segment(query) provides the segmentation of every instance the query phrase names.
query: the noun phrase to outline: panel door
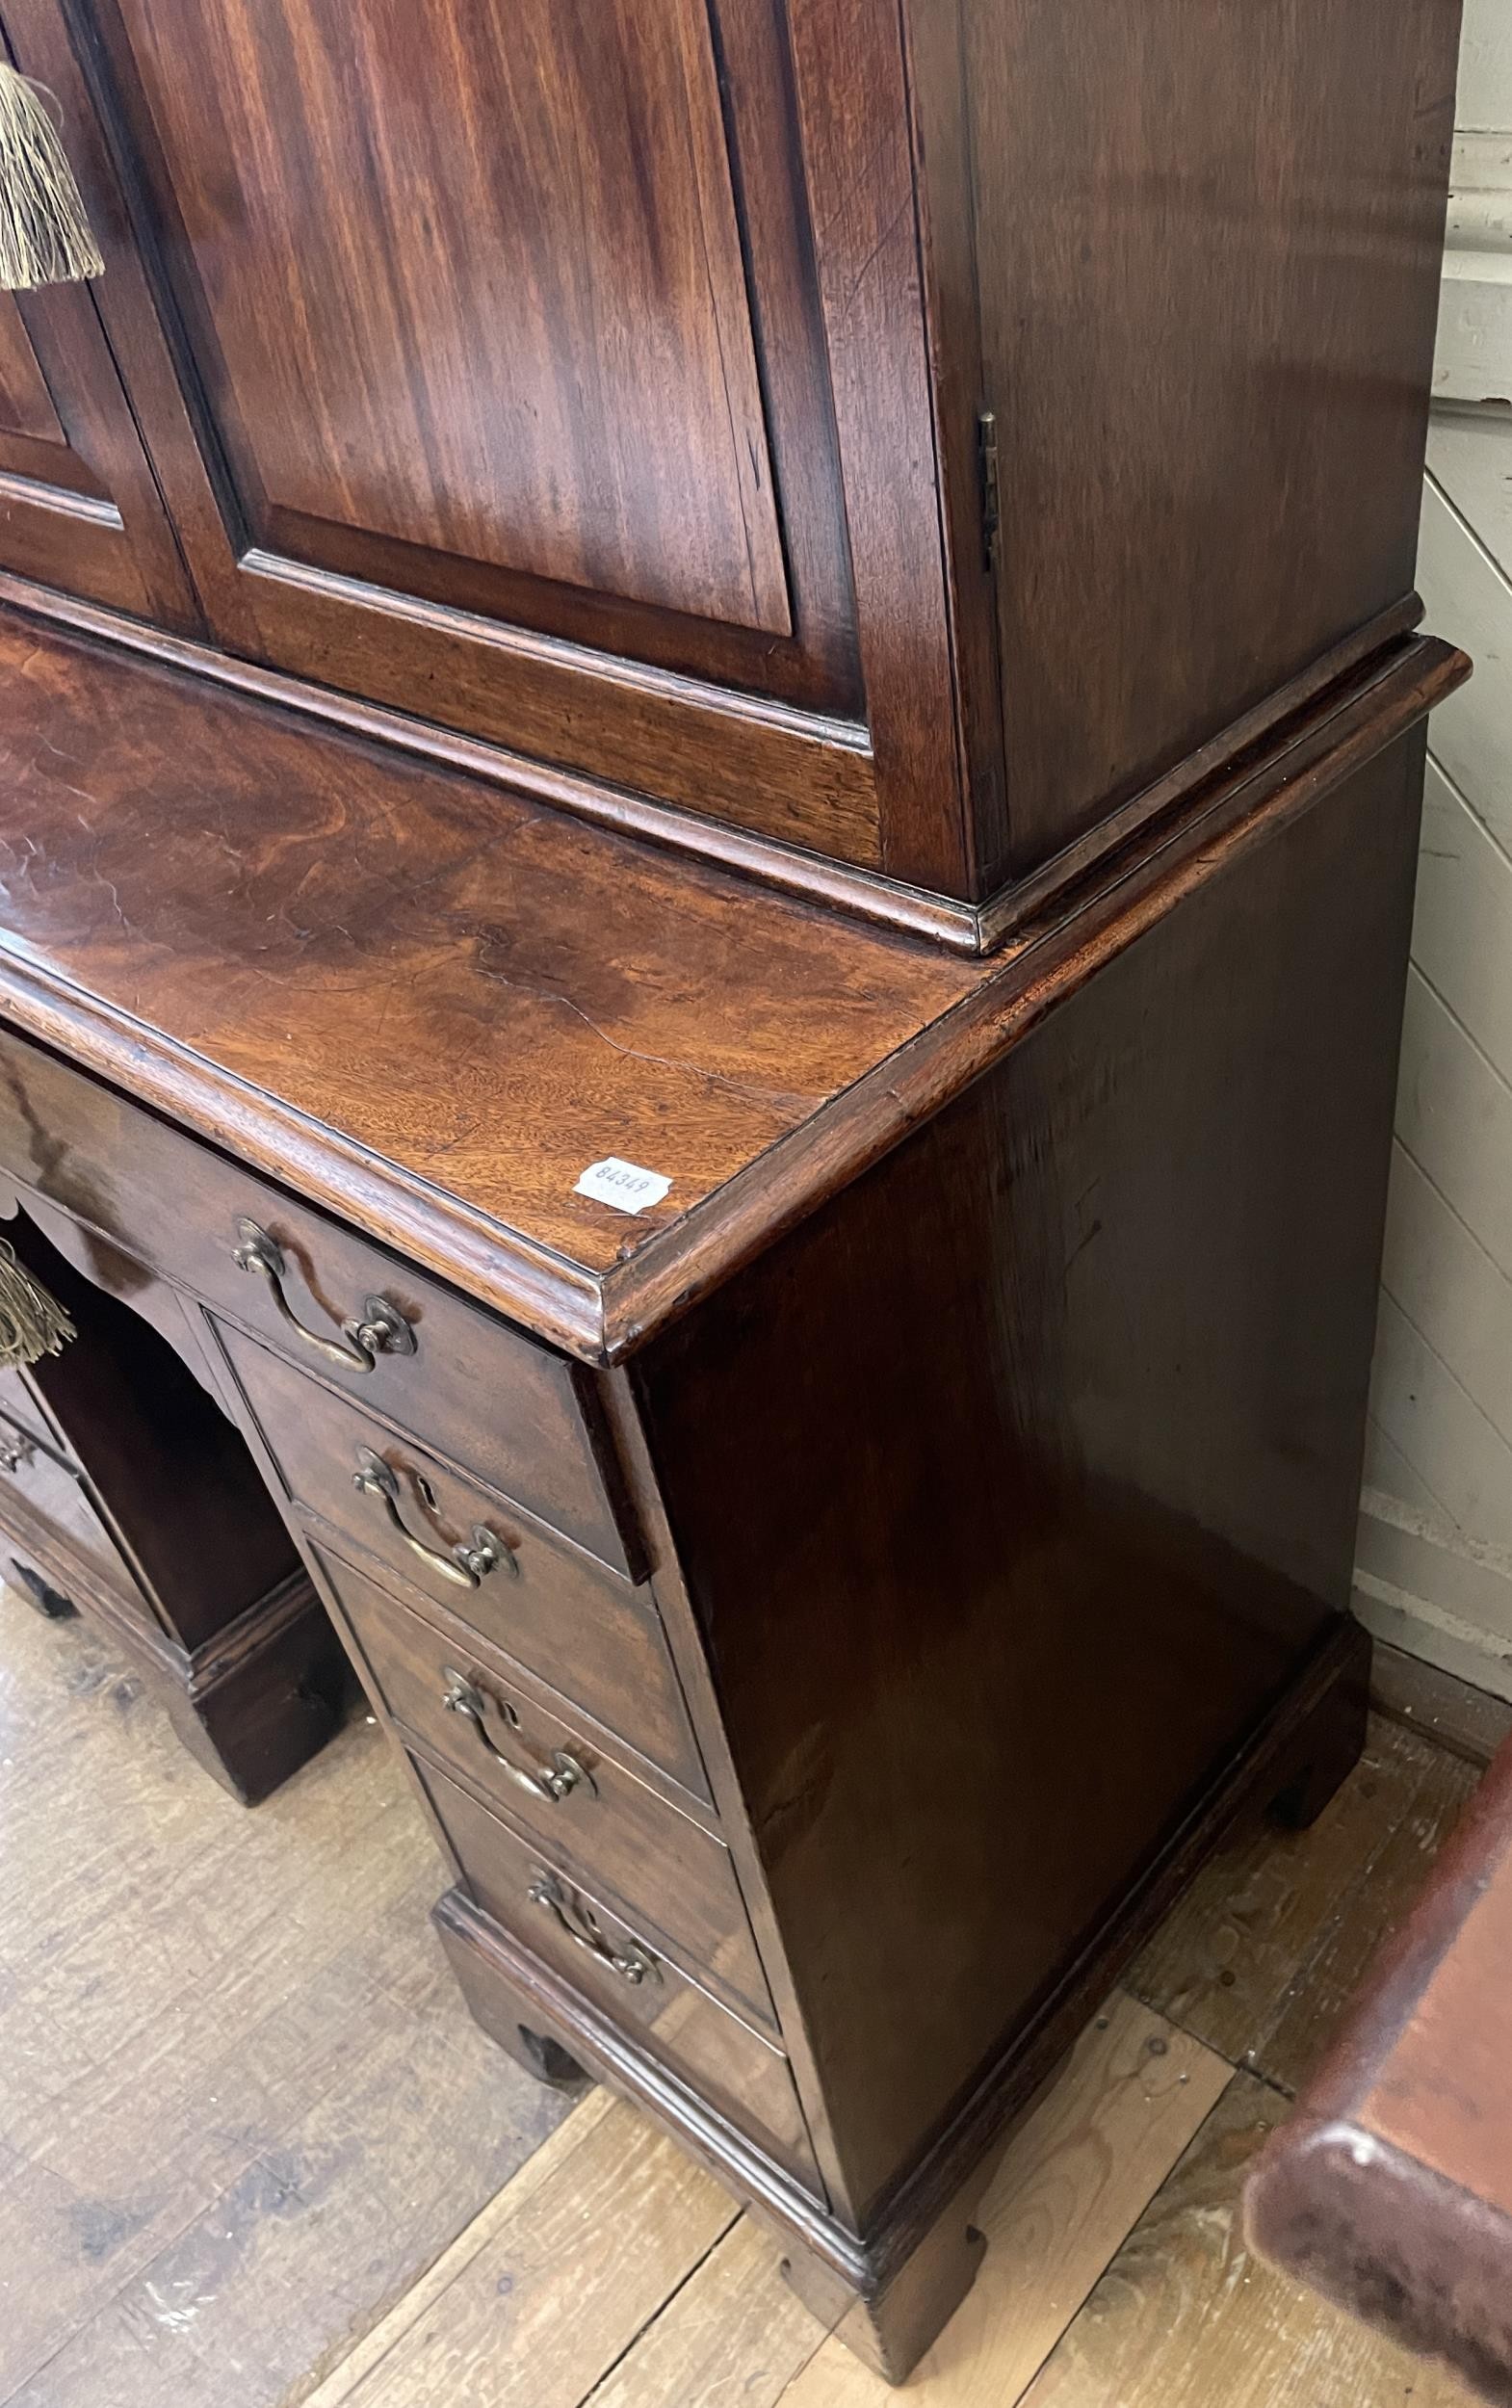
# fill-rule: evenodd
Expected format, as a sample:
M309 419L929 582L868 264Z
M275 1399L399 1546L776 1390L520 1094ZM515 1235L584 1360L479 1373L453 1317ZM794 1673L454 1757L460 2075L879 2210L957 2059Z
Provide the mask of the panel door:
M75 0L73 58L90 79L173 349L200 466L187 459L174 411L134 392L215 632L229 648L491 739L528 762L548 793L590 778L879 866L878 764L846 500L830 320L845 304L816 265L788 12L774 0ZM52 24L58 75L72 72L56 0L10 0L32 28ZM915 259L910 210L895 211L899 258ZM865 260L876 242L861 218L841 230ZM928 458L927 388L923 380L915 460ZM939 587L939 535L931 489L924 514ZM908 508L902 458L894 460L895 520ZM102 304L127 315L124 282Z
M199 623L192 590L89 286L64 286L17 296L0 292L0 567L121 611L187 631ZM82 118L63 116L65 144L74 156L94 138L88 111ZM34 64L22 45L11 53L25 69Z

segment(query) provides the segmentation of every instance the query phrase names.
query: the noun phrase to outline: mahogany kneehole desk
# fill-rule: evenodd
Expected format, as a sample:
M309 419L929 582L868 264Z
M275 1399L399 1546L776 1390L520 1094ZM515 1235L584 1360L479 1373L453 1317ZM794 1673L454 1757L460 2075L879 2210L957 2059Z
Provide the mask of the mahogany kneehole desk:
M641 2101L768 2220L802 2297L892 2378L907 2374L973 2277L973 2211L1004 2134L1201 1852L1244 1801L1315 1813L1359 1748L1369 1649L1347 1612L1428 712L1466 666L1417 629L1413 578L1452 127L1457 1L610 0L363 9L348 0L0 0L5 55L48 90L107 269L96 282L0 299L0 1142L17 1254L75 1313L78 1346L0 1392L0 1515L13 1559L106 1620L163 1684L191 1743L248 1797L308 1755L338 1710L343 1638L451 1856L439 1929L480 2021L546 2080L585 2068ZM610 1157L648 1176L632 1214L579 1186Z
M0 1150L21 1258L142 1317L235 1426L297 1552L395 1739L456 1870L436 1920L475 2014L545 2079L587 2068L663 2119L769 2221L802 2295L896 2377L937 2331L976 2267L971 2212L1005 2130L1211 1837L1246 1798L1315 1812L1359 1747L1368 1649L1345 1612L1427 709L1464 668L1442 644L1398 643L1204 795L1157 845L989 960L961 957L636 845L100 644L12 618L0 625L4 777L27 834L2 845ZM629 1216L577 1191L581 1172L613 1154L669 1181L664 1200ZM260 1727L307 1712L308 1671L269 1652Z

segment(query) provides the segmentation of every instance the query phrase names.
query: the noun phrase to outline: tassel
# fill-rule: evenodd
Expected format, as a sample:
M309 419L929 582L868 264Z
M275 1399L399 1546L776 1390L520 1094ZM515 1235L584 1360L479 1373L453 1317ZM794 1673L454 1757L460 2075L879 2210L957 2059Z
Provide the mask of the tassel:
M0 1365L8 1367L35 1365L46 1355L56 1355L78 1334L67 1315L40 1283L17 1262L13 1244L0 1239Z
M0 62L0 290L25 290L55 283L82 281L104 274L104 265L78 186L39 88L7 64Z

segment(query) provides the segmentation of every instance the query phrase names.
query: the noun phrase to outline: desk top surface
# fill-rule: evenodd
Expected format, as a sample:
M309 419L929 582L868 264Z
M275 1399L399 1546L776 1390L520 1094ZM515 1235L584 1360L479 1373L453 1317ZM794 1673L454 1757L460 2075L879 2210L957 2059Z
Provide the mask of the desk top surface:
M963 958L608 832L141 656L0 613L0 1012L81 1062L588 1359L608 1359L856 1169L1000 1050L1047 986L1084 976L1087 953L1138 931L1082 920L1079 954L1030 941L985 962ZM1374 680L1356 712L1419 717L1445 648L1420 643ZM633 1217L576 1191L582 1172L611 1156L669 1179L665 1199ZM1212 844L1174 876L1206 875L1222 848ZM1332 750L1345 728L1335 705L1327 720Z

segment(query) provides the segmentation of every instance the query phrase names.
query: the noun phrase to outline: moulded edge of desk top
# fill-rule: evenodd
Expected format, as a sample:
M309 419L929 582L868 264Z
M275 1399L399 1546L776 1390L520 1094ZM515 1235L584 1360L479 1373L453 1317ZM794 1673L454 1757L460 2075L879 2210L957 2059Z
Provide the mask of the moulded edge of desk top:
M1471 674L1467 658L1441 641L1415 637L1317 703L1266 757L1229 768L1152 840L1100 866L1094 881L984 965L981 982L624 1261L597 1274L233 1073L0 942L0 1010L14 1026L166 1117L262 1171L573 1357L600 1367L617 1363L927 1119L1172 907L1321 798L1421 720Z

